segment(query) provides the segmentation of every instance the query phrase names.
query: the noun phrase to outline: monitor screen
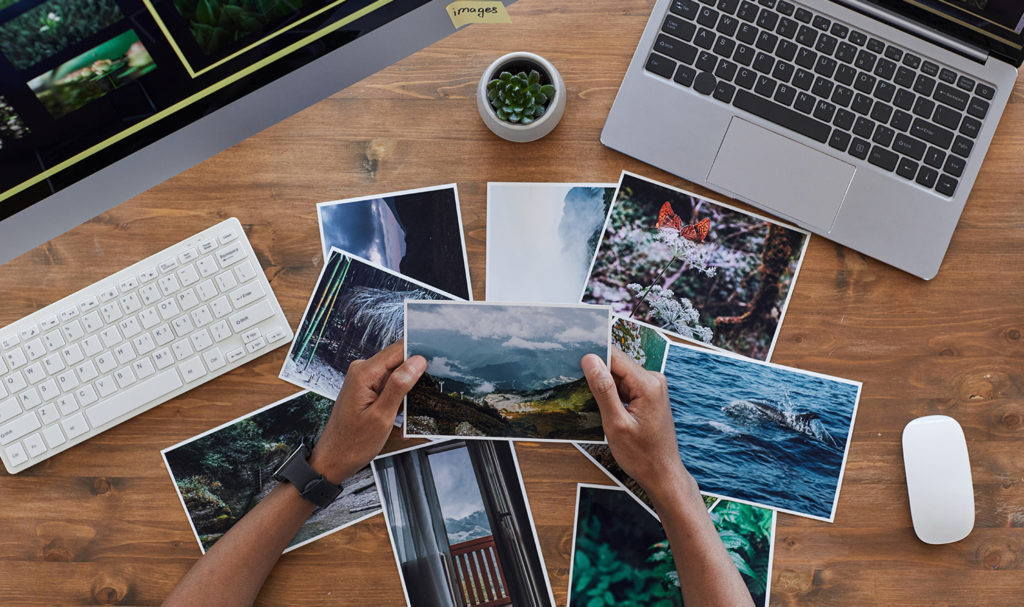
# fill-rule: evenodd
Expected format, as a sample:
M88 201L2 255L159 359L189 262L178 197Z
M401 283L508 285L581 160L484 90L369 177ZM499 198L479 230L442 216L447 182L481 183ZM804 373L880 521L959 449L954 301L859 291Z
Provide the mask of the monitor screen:
M0 0L0 219L6 218L116 161L312 61L427 3L429 0Z

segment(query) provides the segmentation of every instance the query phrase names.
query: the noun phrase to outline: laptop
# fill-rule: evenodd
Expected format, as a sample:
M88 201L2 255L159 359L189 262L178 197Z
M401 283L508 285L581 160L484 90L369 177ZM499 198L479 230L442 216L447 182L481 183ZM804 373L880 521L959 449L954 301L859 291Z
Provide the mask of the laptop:
M603 144L691 181L770 212L822 236L927 280L937 273L1024 59L1024 2L1008 0L657 0L602 132Z

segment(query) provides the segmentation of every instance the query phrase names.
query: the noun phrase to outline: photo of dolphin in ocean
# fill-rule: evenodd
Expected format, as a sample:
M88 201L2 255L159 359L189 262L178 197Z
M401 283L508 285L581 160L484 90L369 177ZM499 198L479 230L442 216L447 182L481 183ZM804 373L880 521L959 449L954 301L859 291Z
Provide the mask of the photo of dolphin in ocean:
M839 447L838 442L825 428L818 414L813 412L798 413L788 410L783 406L777 406L764 401L752 400L734 400L723 407L722 411L731 416L745 421L766 422L786 430L794 431L831 447Z
M663 372L667 379L670 405L680 456L703 491L719 497L827 521L833 521L860 394L861 383L682 344L671 343L668 348Z

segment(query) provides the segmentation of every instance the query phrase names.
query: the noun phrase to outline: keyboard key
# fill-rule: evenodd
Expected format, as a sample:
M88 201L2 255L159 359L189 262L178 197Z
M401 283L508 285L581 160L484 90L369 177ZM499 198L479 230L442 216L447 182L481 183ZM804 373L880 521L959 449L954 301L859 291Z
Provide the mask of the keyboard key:
M743 45L739 45L733 55L733 60L743 66L750 66L755 58L756 52L753 48Z
M871 98L861 93L857 93L854 97L850 107L854 111L865 116L869 113L874 102L873 102Z
M152 362L149 357L144 357L133 362L131 368L132 370L139 379L144 379L156 372Z
M7 366L11 369L17 369L26 364L27 364L28 360L23 350L19 347L15 347L4 354Z
M934 99L939 102L953 107L959 110L963 110L967 108L970 97L968 93L952 87L944 83L939 83L935 88L934 95ZM984 115L978 117L983 119Z
M114 379L109 375L98 378L94 383L101 398L105 398L116 392L117 389L114 383Z
M757 6L751 2L743 1L737 12L737 16L742 19L749 22L753 22L757 17L759 10Z
M829 140L829 146L841 152L845 152L851 140L851 136L849 134L838 129L834 129Z
M81 351L84 351L84 355L88 356L92 356L102 350L101 338L95 335L91 335L83 340L81 343ZM66 362L70 365L75 363L67 359L67 350L64 351ZM73 345L69 348L73 348L77 349L77 345Z
M5 389L12 394L25 388L28 384L21 372L14 372L4 378Z
M957 81L957 87L962 89L970 93L975 87L975 81L967 76L961 75Z
M726 58L730 58L736 46L736 42L729 38L723 37L719 37L716 41L713 49L716 55Z
M939 73L939 79L947 83L955 84L957 80L957 74L951 70L947 68L942 68Z
M844 63L849 64L856 60L857 51L857 47L846 42L840 42L835 54L836 59Z
M218 348L213 348L203 353L203 359L207 368L211 371L215 371L225 365L226 361L220 349Z
M696 75L696 70L685 65L679 65L674 76L673 80L678 83L688 87L691 86Z
M730 37L734 36L741 22L736 18L724 14L720 19L715 29L719 33L726 37Z
M232 363L244 357L246 353L245 349L242 346L231 351L226 355L226 359L228 363Z
M857 75L857 70L851 66L845 65L839 65L835 74L835 79L841 83L851 87Z
M813 114L814 117L825 122L831 122L837 108L834 104L828 102L823 100L817 100Z
M736 87L726 82L719 81L713 94L714 98L725 103L730 103L735 92Z
M777 88L774 97L773 97L775 101L785 106L791 105L797 93L797 89L791 86L784 84L780 84Z
M28 461L28 456L20 442L5 448L5 452L12 466L18 466Z
M697 23L709 28L713 28L716 24L719 16L719 12L710 7L701 7L696 18Z
M807 48L799 48L795 61L797 65L809 70L812 70L817 60L817 53Z
M779 35L784 38L791 39L795 36L799 29L799 24L794 20L785 17L782 18L775 31Z
M890 121L890 125L895 129L902 132L907 132L912 125L913 120L913 116L910 114L901 110L896 110L893 115Z
M911 110L916 96L908 90L900 88L893 97L893 102L896 106L904 110Z
M828 31L831 25L831 21L825 17L820 15L816 15L812 22L814 27L821 30Z
M43 441L42 437L39 433L35 433L25 438L24 443L30 457L37 457L43 454L47 449Z
M696 57L697 49L690 45L665 35L659 35L654 46L654 50L685 63L692 63Z
M857 68L867 72L873 71L877 57L877 56L865 49L861 49L858 54L854 64Z
M982 83L978 83L975 90L976 94L987 100L991 100L993 98L995 90L991 87Z
M78 403L73 394L69 393L61 396L56 402L61 415L67 416L78 409Z
M917 79L914 86L914 91L921 95L927 96L931 96L936 84L936 80L924 75L918 75Z
M873 136L872 141L877 144L887 148L891 145L896 132L883 124L879 124L876 128Z
M930 76L937 76L939 69L938 65L930 61L925 61L921 67L921 71Z
M872 137L876 126L874 122L867 118L859 117L856 122L853 128L853 133L862 138L868 138Z
M954 141L952 151L956 154L964 158L968 157L973 148L973 142L968 138L958 135Z
M866 94L871 94L874 90L875 84L877 80L875 77L865 72L861 72L857 77L853 85L856 90Z
M699 5L691 0L674 0L670 6L669 10L674 13L690 20L695 19L700 8Z
M893 149L903 155L908 156L916 160L920 160L923 158L927 145L923 142L903 134L897 134L893 144Z
M39 429L41 425L37 416L34 412L28 412L10 422L0 426L0 445L7 445L31 432Z
M202 361L200 356L196 356L178 365L182 377L186 383L194 382L206 375L207 371Z
M960 126L960 132L970 138L976 138L980 130L981 122L969 116L965 116Z
M778 37L775 35L768 32L761 32L758 37L755 46L761 50L769 53L773 52L778 41Z
M108 326L99 333L105 347L109 348L121 342L123 339L120 332L116 326Z
M917 69L921 63L921 58L917 56L910 53L906 53L903 58L902 62L907 66L913 69Z
M799 89L806 91L810 89L815 80L814 75L809 71L802 69L797 69L793 77L792 84Z
M810 27L805 25L800 27L796 36L796 41L800 44L807 47L813 47L817 40L818 32Z
M285 330L279 327L275 327L266 332L266 338L269 343L273 343L279 340L284 338L287 334Z
M16 398L13 397L0 402L0 422L4 422L16 416L22 412L22 410Z
M43 436L49 448L53 449L65 443L66 441L64 435L59 426L55 425L45 428L43 431Z
M944 172L953 175L954 177L958 177L962 176L965 166L965 161L964 159L954 155L949 155L946 160L945 164L943 168Z
M919 96L912 111L916 115L926 119L930 118L935 107L935 103L929 99Z
M868 155L871 146L869 142L859 138L854 138L849 148L849 153L856 158L861 159L865 159Z
M93 426L100 426L153 401L175 390L183 385L177 370L172 368L153 376L117 393L107 400L88 408L85 412ZM73 436L66 426L69 436ZM64 419L65 424L69 421Z
M932 119L940 125L953 130L957 129L959 125L961 117L960 113L946 106L940 105L935 110Z
M770 74L774 68L775 60L772 56L762 52L758 52L752 65L755 70L764 74Z
M949 130L916 117L911 129L911 134L944 150L949 148L953 140L954 134Z
M946 154L944 151L934 147L929 147L924 158L925 163L937 169L942 167L945 160Z
M815 98L811 95L801 92L797 96L793 106L797 110L805 114L809 114L813 111L815 104Z
M700 28L694 37L693 42L699 48L706 50L710 50L713 46L717 36L713 31L706 28ZM222 252L218 252L218 259L220 259ZM239 249L238 254L242 253ZM225 267L223 262L220 264Z
M815 50L826 55L831 55L835 51L839 41L834 37L827 34L820 35L816 44L815 45Z
M854 94L851 89L841 86L837 86L834 91L831 97L831 101L841 107L848 107L852 101Z
M793 61L799 49L798 45L788 40L781 40L778 45L775 51L775 55L782 60L789 62Z
M972 116L979 119L983 119L986 115L990 106L989 102L986 101L977 97L972 98L968 107L967 108L967 112Z
M915 79L915 75L914 71L906 67L901 66L897 70L893 81L899 86L909 88L913 86Z
M921 166L916 181L919 184L927 188L931 189L935 184L939 173L934 169L927 166Z
M75 393L77 399L80 406L84 407L92 403L96 402L99 398L91 384L89 384L78 389Z
M870 117L874 120L884 124L888 122L893 110L893 107L881 102L875 102L870 113Z
M32 325L22 329L19 333L21 340L28 340L37 336L41 333L37 325Z
M717 84L717 80L711 72L699 72L694 80L693 89L698 92L705 95L709 95L714 91Z
M855 118L855 114L845 109L839 109L836 114L833 123L836 127L845 130L850 130L854 124Z
M78 412L69 417L62 420L61 425L68 438L72 439L84 434L89 430L89 427L82 412Z
M731 81L735 76L738 66L737 64L723 59L719 64L715 71L715 76L721 81Z
M952 196L955 192L958 184L958 180L946 174L942 174L939 178L935 189L940 193L947 196Z
M826 142L832 129L826 124L783 106L748 92L741 90L736 93L734 103L736 107L822 143ZM249 309L262 305L267 307L260 313L270 316L269 303L263 301ZM232 316L232 324L237 332L239 322L235 322ZM260 321L250 322L249 326Z
M707 51L701 51L699 54L694 66L698 71L713 72L717 64L717 57L713 54Z
M815 73L828 78L832 77L838 65L837 60L824 56L819 56L814 68Z
M24 350L27 355L29 360L36 360L46 355L47 351L43 345L42 340L38 339L34 339L24 344Z
M898 160L898 155L877 145L872 147L871 151L868 158L868 162L874 165L889 171L893 171L896 167Z

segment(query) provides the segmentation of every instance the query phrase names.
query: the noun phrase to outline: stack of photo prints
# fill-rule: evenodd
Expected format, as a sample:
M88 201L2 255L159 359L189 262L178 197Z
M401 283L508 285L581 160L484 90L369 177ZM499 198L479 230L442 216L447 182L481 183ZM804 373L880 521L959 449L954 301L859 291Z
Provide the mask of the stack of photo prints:
M860 383L769 363L809 240L809 233L624 171L618 184L489 183L487 193L486 302L473 302L459 200L455 184L318 204L317 213L325 261L279 375L303 391L163 451L164 459L203 552L274 488L273 472L302 440L309 444L322 432L351 364L404 337L407 356L423 355L428 365L396 422L406 437L429 440L407 449L385 454L345 481L338 500L313 515L292 541L289 550L383 512L405 594L409 605L479 605L554 606L554 599L512 440L570 442L618 486L578 485L568 606L624 604L682 605L679 583L667 538L648 496L616 463L604 439L599 411L579 364L591 352L607 362L615 345L646 369L665 373L680 456L701 487L710 516L757 606L768 605L776 512L833 521L861 388Z

